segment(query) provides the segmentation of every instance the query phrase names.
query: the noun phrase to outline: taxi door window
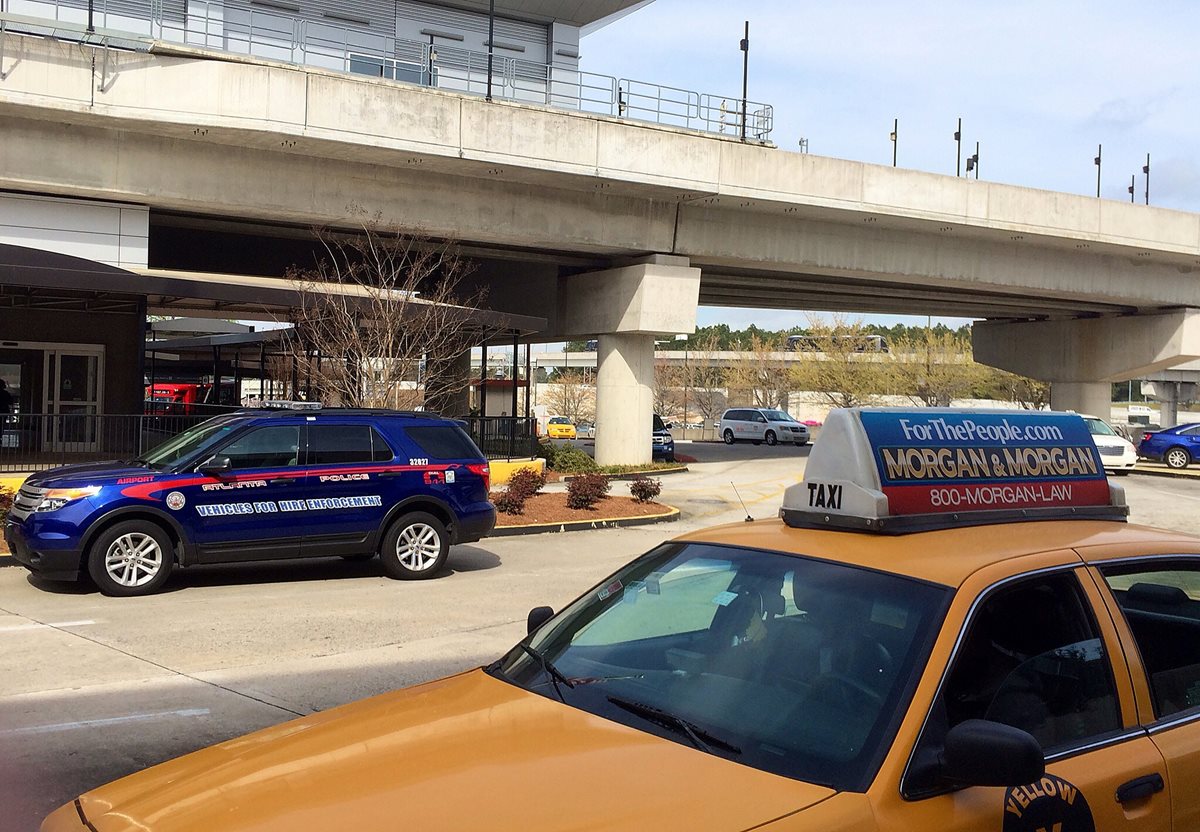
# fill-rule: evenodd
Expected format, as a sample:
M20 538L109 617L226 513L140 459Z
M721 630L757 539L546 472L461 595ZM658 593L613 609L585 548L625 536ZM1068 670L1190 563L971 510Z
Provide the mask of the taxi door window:
M220 456L228 456L234 470L260 468L273 468L294 466L298 464L298 455L300 426L293 425L260 427L249 432L234 440L217 452Z
M1025 730L1035 737L1047 753L1071 747L1086 739L1121 729L1121 719L1110 664L1095 621L1073 574L1058 574L1019 583L994 593L977 611L943 692L949 728L969 719L988 719Z
M1156 715L1160 719L1200 707L1200 565L1184 562L1169 563L1159 562L1149 569L1144 562L1135 567L1116 567L1102 572L1132 632L1148 677Z

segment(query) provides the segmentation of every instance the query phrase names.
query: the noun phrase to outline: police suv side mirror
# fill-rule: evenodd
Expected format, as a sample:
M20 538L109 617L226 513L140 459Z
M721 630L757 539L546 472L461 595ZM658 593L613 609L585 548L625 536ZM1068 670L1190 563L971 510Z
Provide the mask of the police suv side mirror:
M946 736L942 754L942 778L953 785L976 786L1016 786L1035 782L1045 774L1044 755L1039 743L1032 735L1020 729L992 721L975 719L965 721L950 729Z
M198 467L198 472L207 476L219 478L232 472L233 468L232 462L228 456L215 456Z
M527 632L531 634L554 616L554 610L548 606L540 606L534 608L528 613L527 620Z

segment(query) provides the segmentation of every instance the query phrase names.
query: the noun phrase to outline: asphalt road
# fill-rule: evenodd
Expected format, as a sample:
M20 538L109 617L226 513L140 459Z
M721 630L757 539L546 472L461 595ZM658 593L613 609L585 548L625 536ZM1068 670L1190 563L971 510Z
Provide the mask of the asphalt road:
M785 487L800 480L808 448L694 444L678 449L701 460L689 473L664 477L662 500L682 508L686 519L672 525L487 540L452 550L449 572L432 581L407 583L384 579L377 565L329 560L195 568L176 573L164 594L138 599L109 599L88 588L34 582L21 567L0 570L0 830L32 830L48 811L91 787L180 754L303 714L489 662L523 636L526 611L541 603L562 606L624 562L683 530L775 514ZM1200 534L1200 481L1124 477L1135 520Z

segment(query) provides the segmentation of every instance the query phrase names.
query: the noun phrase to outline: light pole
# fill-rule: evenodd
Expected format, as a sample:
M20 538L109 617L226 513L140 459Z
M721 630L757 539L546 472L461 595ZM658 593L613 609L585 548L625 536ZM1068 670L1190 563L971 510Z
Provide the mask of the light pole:
M741 113L741 140L745 142L747 134L747 109L748 87L748 67L749 41L749 20L745 21L745 33L744 37L740 42L740 48L743 53L743 89Z
M1094 163L1097 169L1096 193L1096 197L1100 199L1101 193L1101 180L1102 158L1102 143L1098 148L1097 154L1094 158Z
M487 78L487 83L486 100L490 103L493 99L493 75L494 41L495 7L495 0L490 0L489 5L488 39Z
M975 152L973 155L967 158L967 165L966 170L968 177L973 170L975 173L975 177L978 181L979 173L979 142L977 142Z
M957 128L953 135L956 145L956 176L961 176L961 132L962 120L960 116L957 121Z
M437 55L434 42L435 35L431 33L429 37L428 63L427 72L428 79L426 84L431 87L435 86L434 79L434 63L437 59Z
M893 145L893 167L897 166L898 127L898 117L894 121L893 129L890 134L890 139Z
M1135 194L1136 178L1136 174L1131 174L1131 181L1130 185L1127 190L1130 196L1130 200L1131 204L1135 204Z
M1143 172L1146 178L1145 185L1145 204L1149 206L1149 194L1150 172L1150 154L1147 153L1146 163L1143 167Z

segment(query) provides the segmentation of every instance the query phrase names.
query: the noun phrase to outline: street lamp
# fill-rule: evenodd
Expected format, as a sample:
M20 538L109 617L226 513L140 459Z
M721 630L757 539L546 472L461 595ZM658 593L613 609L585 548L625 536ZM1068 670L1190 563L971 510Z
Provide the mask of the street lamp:
M897 167L897 156L898 134L898 117L894 121L893 129L890 134L890 139L893 145L893 167Z
M967 158L967 164L966 171L968 175L974 170L977 181L979 177L979 142L977 142L975 152L973 155Z
M437 55L434 42L435 34L429 33L428 65L427 70L428 80L427 85L431 87L435 86L434 79L434 63L437 59Z
M1131 174L1131 182L1127 190L1130 196L1130 201L1132 205L1135 201L1135 196L1136 174Z
M741 141L746 141L747 120L748 76L749 32L749 20L745 21L745 33L744 37L740 42L740 50L744 53L743 62L743 87L741 121Z
M488 39L487 82L486 100L490 103L493 99L493 69L494 47L495 5L495 0L490 0L489 5Z
M1098 149L1097 154L1094 158L1094 163L1097 169L1097 174L1096 195L1099 199L1101 195L1101 179L1102 157L1102 145L1098 145Z
M960 116L957 121L957 128L953 135L953 137L956 143L956 176L961 176L961 132L962 120Z
M1145 204L1149 206L1149 193L1150 171L1150 155L1148 152L1147 156L1146 163L1143 167L1143 172L1146 178L1145 187Z

